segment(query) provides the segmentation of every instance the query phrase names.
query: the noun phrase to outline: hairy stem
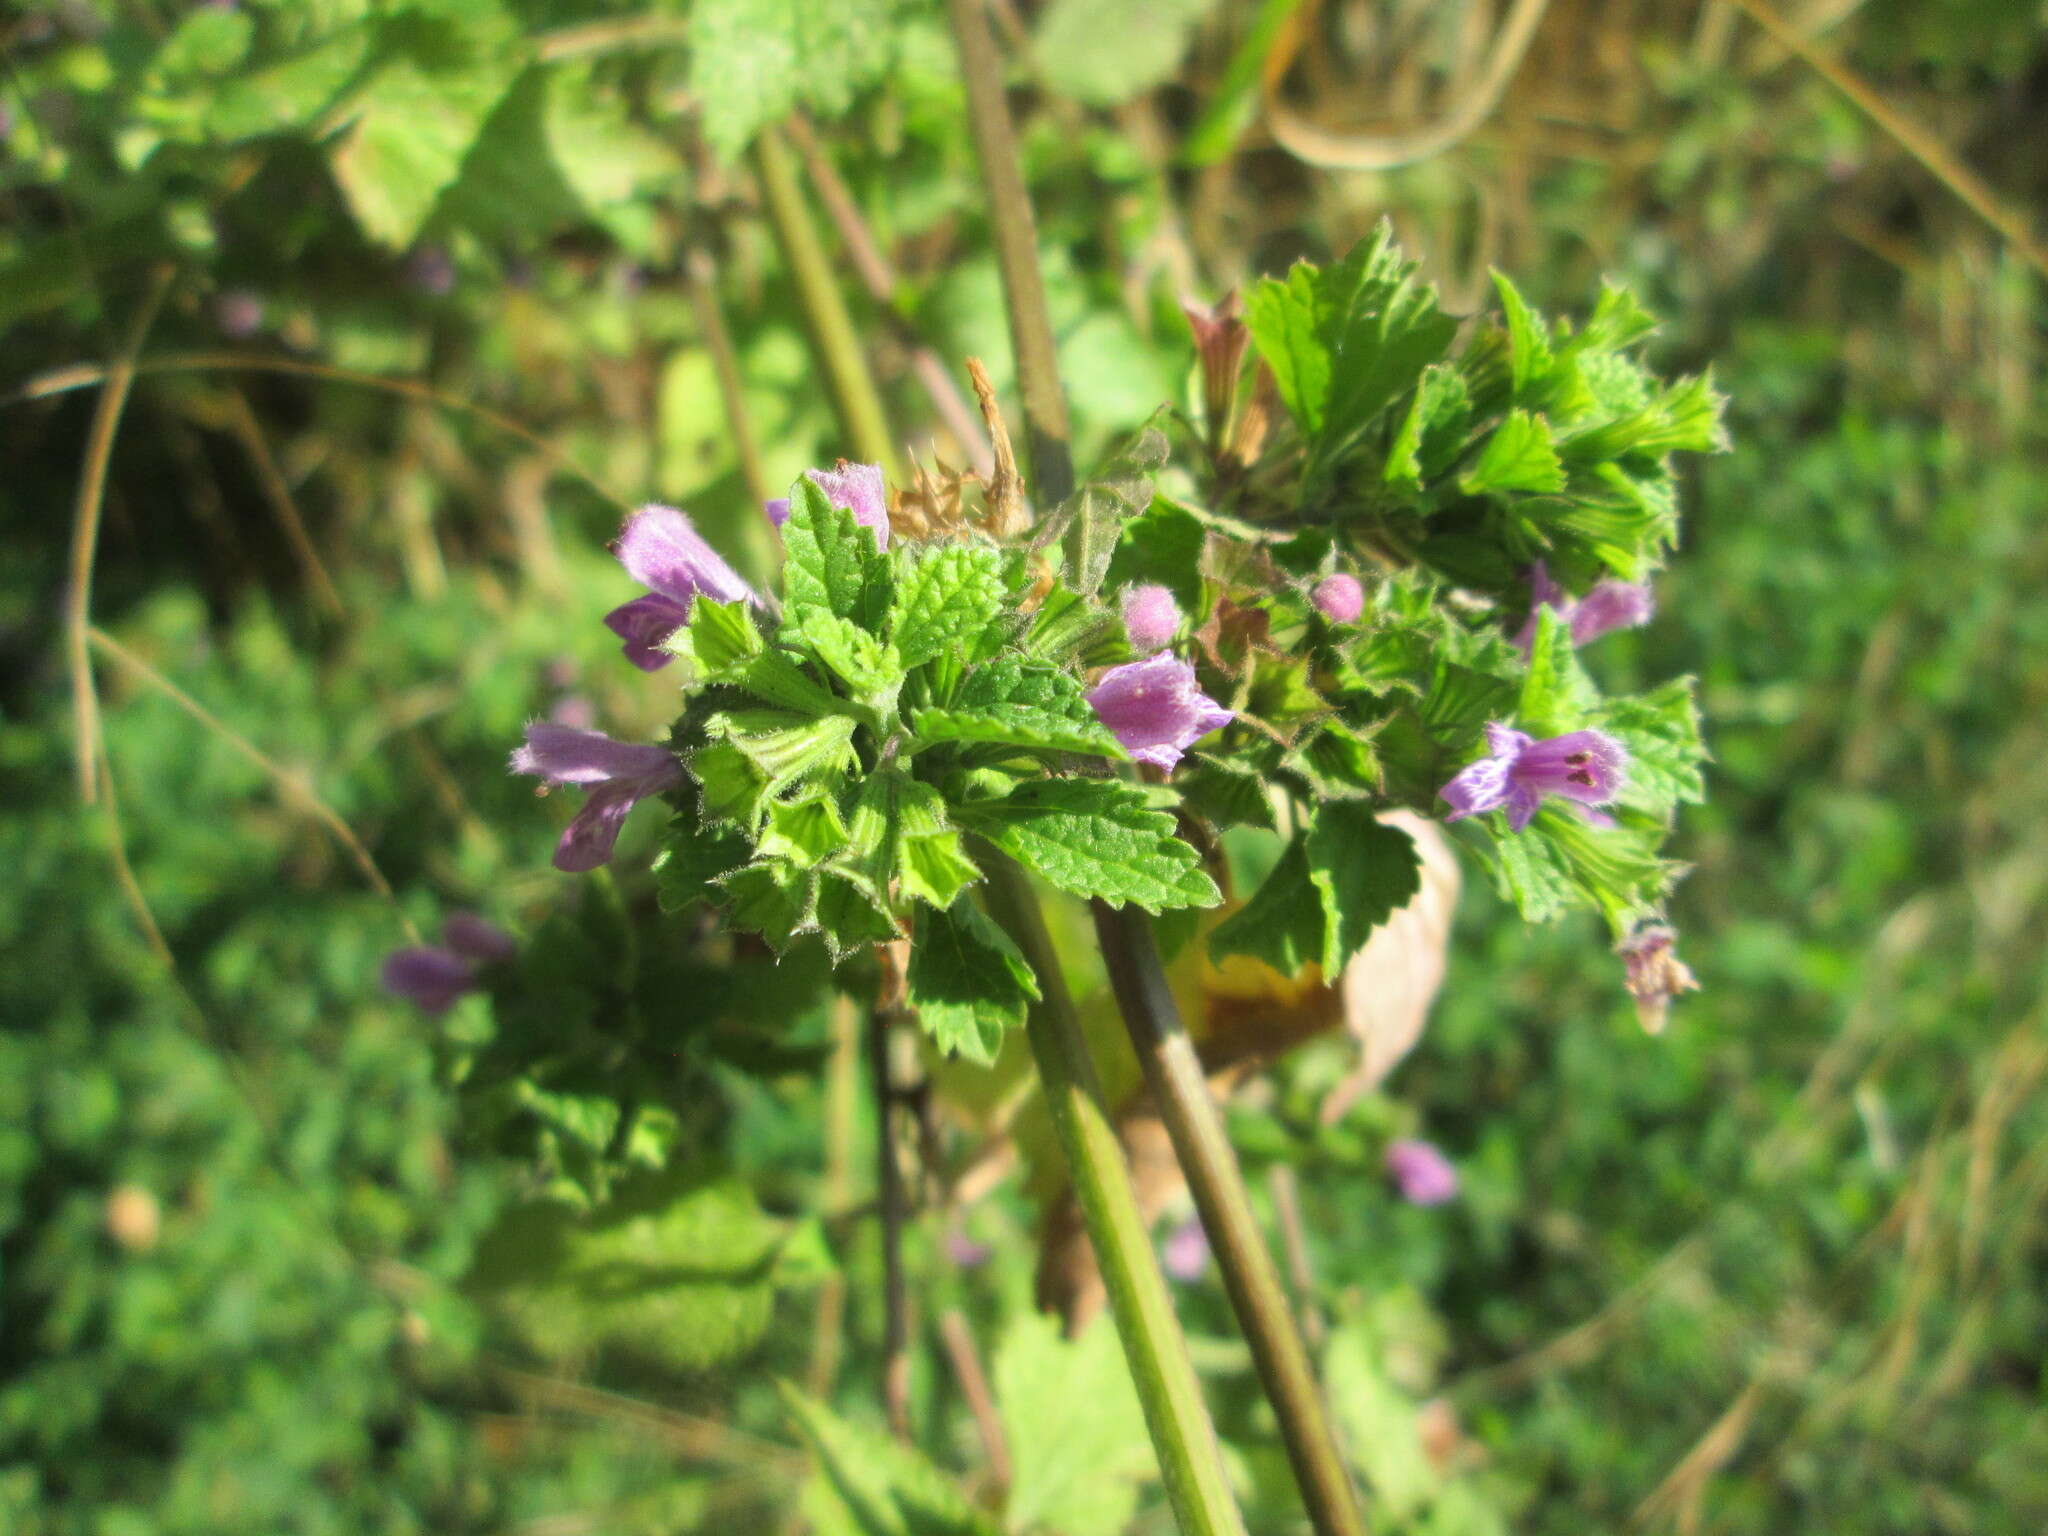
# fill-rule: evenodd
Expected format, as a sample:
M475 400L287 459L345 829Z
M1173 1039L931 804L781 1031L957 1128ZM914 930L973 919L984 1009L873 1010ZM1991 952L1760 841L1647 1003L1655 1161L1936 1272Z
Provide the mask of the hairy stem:
M1072 1179L1181 1536L1245 1536L1242 1520L1229 1487L1219 1447L1172 1303L1131 1184L1124 1154L1107 1112L1097 1073L1034 894L1021 870L1002 856L984 849L988 906L1019 947L1037 976L1044 997L1030 1011L1027 1030L1053 1126Z
M1305 1504L1318 1536L1364 1536L1363 1520L1320 1391L1271 1254L1253 1214L1243 1176L1192 1040L1180 1018L1148 920L1134 909L1114 909L1097 900L1092 910L1114 991L1156 1107L1166 1127L1282 1435Z
M838 285L830 259L803 196L789 149L776 129L763 129L751 151L768 219L799 296L809 337L835 410L846 429L855 452L864 460L881 464L890 479L902 479L893 440L852 319Z
M879 1208L884 1278L883 1398L891 1432L906 1443L910 1441L909 1405L908 1298L901 1253L902 1204L900 1171L894 1133L896 1094L892 1086L890 1056L890 1011L878 1007L871 1010L867 1023L867 1046L876 1114L877 1203Z
M1074 489L1068 412L1058 377L1054 339L1039 263L1034 213L1022 174L1004 89L1003 70L988 23L984 0L948 0L948 11L962 67L967 96L969 121L987 197L1024 413L1026 443L1034 490L1042 513L1065 499Z

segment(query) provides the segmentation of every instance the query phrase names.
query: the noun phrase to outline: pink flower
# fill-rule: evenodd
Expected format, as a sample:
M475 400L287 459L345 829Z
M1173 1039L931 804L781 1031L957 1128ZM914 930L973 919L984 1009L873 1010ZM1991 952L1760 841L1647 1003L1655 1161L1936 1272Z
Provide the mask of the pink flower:
M412 1002L429 1015L440 1016L463 995L479 987L478 967L506 961L517 951L515 941L496 926L472 913L452 914L443 924L443 945L411 947L393 952L383 964L380 979L385 990Z
M1455 1168L1436 1146L1419 1138L1393 1141L1386 1149L1384 1166L1404 1199L1417 1206L1435 1206L1451 1201L1459 1192L1459 1177Z
M692 601L700 592L720 602L762 601L701 536L684 513L666 506L649 504L630 517L612 548L627 572L651 592L610 611L603 622L623 639L625 656L644 671L658 670L674 658L663 647L668 638L688 621Z
M1191 664L1163 651L1147 659L1111 668L1085 697L1090 705L1134 760L1171 771L1192 742L1234 720L1234 714L1201 693Z
M1461 771L1443 787L1438 796L1452 807L1447 823L1505 806L1511 828L1518 832L1529 824L1545 795L1559 795L1587 807L1612 802L1619 790L1628 759L1622 746L1599 731L1583 730L1540 741L1497 721L1485 728L1489 754ZM1607 819L1589 813L1589 818L1601 823Z
M1208 1265L1211 1249L1198 1216L1191 1216L1165 1237L1161 1247L1162 1267L1171 1278L1184 1283L1190 1283L1201 1278Z
M1121 609L1128 639L1134 649L1147 652L1159 650L1172 640L1180 625L1181 615L1172 593L1162 584L1142 584L1128 587L1121 596Z
M553 856L554 867L569 872L589 871L609 861L625 817L639 800L665 792L681 782L682 766L664 746L618 742L601 733L537 721L526 728L526 743L511 754L511 771L543 777L550 785L577 784L590 786L589 796L564 831Z
M1347 624L1356 622L1363 610L1364 596L1362 586L1356 578L1348 574L1338 573L1326 577L1317 584L1311 595L1313 605L1332 623Z
M1648 585L1607 579L1596 584L1583 599L1574 599L1548 576L1546 563L1538 559L1529 570L1532 598L1529 617L1514 641L1525 654L1533 647L1539 611L1550 606L1569 624L1573 645L1582 645L1616 629L1641 626L1654 612L1654 599Z
M881 465L852 463L842 459L834 470L810 469L805 473L824 492L832 506L850 509L857 524L873 529L879 547L887 548L890 536L885 484ZM789 498L774 498L764 504L764 511L772 524L779 528L789 515Z

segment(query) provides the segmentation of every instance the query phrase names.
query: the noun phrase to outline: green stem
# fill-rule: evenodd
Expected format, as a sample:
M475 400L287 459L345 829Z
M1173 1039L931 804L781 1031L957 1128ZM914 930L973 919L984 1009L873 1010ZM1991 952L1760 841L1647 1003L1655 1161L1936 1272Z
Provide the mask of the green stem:
M994 244L1003 285L1019 389L1022 397L1032 485L1042 514L1061 503L1074 489L1068 412L1058 378L1054 339L1040 269L1034 213L1022 174L1004 89L1003 70L988 23L985 0L948 0L948 10L963 70L970 126L990 207Z
M1155 1105L1166 1127L1276 1419L1306 1507L1318 1536L1363 1536L1365 1526L1319 1388L1270 1251L1256 1221L1240 1167L1195 1048L1180 1018L1148 920L1133 908L1114 909L1097 900L1092 910L1112 985Z
M779 132L771 126L760 133L753 146L752 157L768 219L797 291L809 338L834 408L861 460L882 464L888 478L901 481L901 471L880 398L829 257L801 191L792 157Z
M1216 1436L1144 1220L1139 1210L1122 1149L1108 1115L1096 1070L1034 894L1017 865L985 849L986 895L991 913L1016 942L1037 975L1044 998L1030 1010L1027 1031L1053 1125L1065 1158L1162 1472L1164 1484L1182 1536L1244 1536L1245 1528L1230 1491Z
M1197 1204L1232 1301L1257 1363L1318 1536L1362 1536L1363 1524L1307 1355L1251 1209L1243 1179L1197 1057L1172 1001L1150 928L1141 915L1096 904L1096 925L1119 1005ZM987 192L1025 414L1034 485L1042 513L1065 498L1074 486L1067 417L1038 260L1033 212L1020 170L1001 69L982 0L947 0L963 70L971 128ZM1052 1095L1055 1081L1041 1049L1040 1070ZM1087 536L1078 517L1070 537ZM1048 968L1032 958L1042 980Z

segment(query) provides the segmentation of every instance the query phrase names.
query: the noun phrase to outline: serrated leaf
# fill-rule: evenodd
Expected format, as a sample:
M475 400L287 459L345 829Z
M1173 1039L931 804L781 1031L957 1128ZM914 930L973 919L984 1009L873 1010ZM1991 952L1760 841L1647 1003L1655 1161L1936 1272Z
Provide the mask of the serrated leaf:
M1379 821L1370 807L1356 802L1328 802L1318 806L1304 843L1309 878L1320 896L1325 921L1321 962L1325 976L1335 977L1380 925L1420 891L1420 855L1413 838L1404 830Z
M1452 365L1436 364L1425 369L1399 430L1389 447L1383 478L1389 484L1420 491L1426 478L1435 476L1454 458L1471 422L1471 399L1462 375Z
M919 913L906 980L909 1002L938 1047L985 1065L992 1063L1006 1031L1023 1025L1030 1003L1040 998L1040 988L1029 966L1007 935L963 897L948 908Z
M1487 825L1482 828L1491 842L1491 870L1500 893L1513 904L1526 923L1549 921L1579 902L1580 893L1569 872L1544 833L1540 812L1537 821L1520 833L1506 833Z
M979 880L982 873L966 853L956 830L918 835L905 834L900 840L897 870L902 895L941 909L949 907L967 886Z
M1320 799L1351 799L1377 794L1382 787L1384 775L1370 739L1335 717L1326 719L1289 755L1288 764L1309 779Z
M1213 957L1239 953L1262 961L1288 977L1296 976L1307 964L1320 964L1324 953L1325 918L1321 894L1310 878L1304 839L1296 836L1244 906L1217 926L1208 940Z
M706 142L725 161L735 158L762 128L802 106L826 118L846 111L860 90L887 77L903 30L895 24L894 0L701 0L688 13L689 91L699 110Z
M1007 745L1037 750L1084 753L1122 760L1127 754L1089 705L1078 681L1062 669L1004 654L970 672L951 706L916 710L911 726L920 743L956 742Z
M805 641L821 661L842 680L855 700L885 714L893 710L904 678L904 668L894 647L881 642L870 632L834 615L811 615L805 622Z
M807 719L779 710L737 710L711 716L706 723L707 733L731 743L765 778L771 795L789 786L857 766L858 760L851 743L856 724L849 716L835 715Z
M724 680L730 671L764 652L765 645L746 601L721 602L701 594L693 600L687 625L677 638L684 644L670 647L690 656L704 680Z
M948 1478L919 1452L881 1432L853 1424L785 1382L780 1385L784 1401L803 1436L818 1457L828 1480L855 1520L863 1536L998 1536L993 1525L979 1514Z
M1555 359L1540 316L1532 310L1506 275L1496 270L1490 274L1502 305L1507 327L1513 399L1517 404L1539 408L1548 402L1547 386L1555 365Z
M1598 701L1599 693L1576 656L1569 622L1547 603L1536 610L1536 629L1515 716L1524 730L1541 738L1579 728L1588 710Z
M961 821L1060 889L1120 906L1129 901L1156 912L1174 907L1215 905L1221 897L1192 847L1176 836L1171 815L1149 808L1143 789L1123 781L1073 778L1030 781L1019 785L1006 799L957 808Z
M1117 633L1118 622L1108 610L1095 606L1061 582L1055 582L1042 599L1019 643L1025 655L1057 665L1078 661L1084 666L1090 665L1095 654L1106 645L1121 657L1125 643Z
M752 828L761 815L770 780L736 745L725 741L713 741L690 752L686 766L699 785L701 813L707 822L725 821Z
M671 822L667 843L653 861L657 899L664 913L678 913L701 901L716 901L722 893L712 888L712 882L746 862L751 853L746 839L732 828L697 826L687 813Z
M1052 1531L1064 1536L1124 1536L1135 1514L1140 1482L1152 1475L1154 1465L1142 1413L1115 1330L1100 1317L1074 1340L1065 1339L1054 1317L1025 1311L1010 1324L995 1352L991 1373L1013 1469L1005 1522L1014 1532Z
M819 790L792 801L777 801L768 806L768 818L758 849L763 856L781 858L806 868L842 851L850 841L847 827L832 797Z
M1064 536L1068 527L1078 525L1078 550L1069 573L1076 591L1091 598L1099 591L1126 527L1153 505L1153 476L1167 459L1168 447L1164 432L1149 426L1102 465L1097 474L1068 497L1034 537L1033 548L1040 548Z
M1661 819L1668 819L1680 804L1705 801L1703 766L1707 755L1701 739L1693 679L1683 677L1643 695L1610 700L1593 713L1592 722L1616 737L1630 754L1619 803Z
M896 555L896 589L890 613L888 632L905 668L917 667L954 642L975 639L1002 619L1004 591L1000 555L992 548L952 544L933 546L902 545Z
M1155 495L1149 507L1123 526L1121 538L1103 581L1111 592L1130 584L1156 584L1168 587L1185 614L1199 612L1202 595L1201 558L1208 533L1193 512L1167 497Z
M1266 279L1253 287L1247 300L1247 325L1289 408L1321 460L1332 457L1394 400L1416 386L1425 367L1442 359L1456 333L1458 323L1440 310L1434 290L1416 280L1414 263L1406 261L1393 241L1391 224L1383 220L1370 241L1360 243L1344 261L1324 272L1299 262L1284 279Z
M753 863L719 878L718 882L725 894L721 907L728 922L741 930L757 933L779 952L788 947L796 935L814 926L812 881L806 872L783 859Z
M456 181L461 165L494 107L503 98L524 63L518 56L485 51L466 61L429 70L405 57L386 64L354 101L355 120L332 153L333 172L358 223L371 238L395 250L411 245L443 191Z
M880 892L865 875L829 868L819 872L812 917L835 961L875 944L889 942L901 937Z
M871 631L878 629L891 604L890 568L871 531L857 523L850 508L834 508L825 492L806 475L799 477L790 490L790 512L781 529L785 550L784 581L785 635L796 640L807 636L811 619L834 616Z
M1519 408L1509 412L1487 440L1476 463L1460 479L1460 488L1467 494L1510 491L1553 492L1564 489L1566 475L1546 421Z

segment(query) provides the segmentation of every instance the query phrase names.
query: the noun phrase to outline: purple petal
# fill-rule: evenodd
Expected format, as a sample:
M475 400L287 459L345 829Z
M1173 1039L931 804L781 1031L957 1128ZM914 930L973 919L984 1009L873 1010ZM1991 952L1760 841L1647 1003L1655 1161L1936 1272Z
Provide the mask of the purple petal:
M1600 731L1580 730L1522 747L1511 772L1516 783L1540 794L1555 794L1589 805L1605 804L1617 795L1627 766L1627 752L1615 741Z
M806 471L810 479L824 492L832 506L850 509L857 524L874 529L878 545L886 549L890 538L884 477L880 465L852 463L842 459L833 470L813 469Z
M658 593L650 593L613 609L604 617L604 624L623 639L623 652L633 664L646 671L658 670L676 658L664 646L665 642L688 621L688 605Z
M1529 568L1528 577L1531 587L1531 597L1527 620L1514 639L1515 645L1526 655L1533 649L1541 608L1552 607L1569 622L1576 607L1563 587L1549 577L1546 563L1539 559Z
M1577 606L1571 615L1571 633L1574 644L1584 644L1616 629L1636 627L1648 621L1654 611L1653 596L1647 585L1610 579L1599 582Z
M1181 613L1171 592L1162 584L1141 584L1127 588L1121 598L1122 615L1130 644L1140 651L1155 651L1165 646L1172 640L1180 625Z
M510 767L512 772L540 776L555 784L603 784L613 781L651 782L656 790L679 780L681 767L667 749L656 745L619 742L601 733L541 721L527 725L525 745L512 752Z
M1311 594L1313 605L1332 623L1348 624L1355 622L1362 613L1364 602L1363 587L1355 577L1341 572L1325 578L1316 585Z
M626 817L646 791L632 783L620 782L601 785L593 790L563 832L553 856L554 867L565 872L586 872L609 862Z
M1419 1206L1436 1206L1452 1200L1459 1191L1459 1178L1455 1168L1438 1148L1426 1141L1414 1138L1392 1142L1385 1152L1385 1167L1405 1200Z
M458 998L476 986L472 965L453 950L437 947L417 947L398 950L385 959L380 978L383 989L418 1006L423 1012L437 1016L447 1011Z
M1151 658L1110 669L1086 696L1090 705L1134 760L1171 770L1192 742L1231 721L1235 715L1201 693L1191 664L1163 651Z
M1510 829L1518 833L1526 828L1540 807L1542 797L1538 791L1526 784L1511 780L1507 789L1504 802Z
M978 1267L987 1261L993 1251L990 1245L975 1240L958 1224L948 1229L944 1242L944 1248L949 1261L961 1269L970 1269Z
M648 505L629 518L613 548L626 571L642 585L684 607L686 613L689 602L700 592L720 601L759 601L751 589L698 533L686 515L668 506Z
M790 509L790 500L786 497L768 499L763 505L764 514L772 526L779 529L787 520Z
M1174 1279L1185 1284L1200 1279L1207 1267L1211 1248L1198 1216L1191 1216L1167 1236L1161 1245L1163 1270Z
M474 913L454 913L444 921L442 931L445 945L457 954L480 964L501 962L512 958L517 949L516 941L501 929Z
M1530 740L1524 735L1494 723L1487 727L1489 754L1464 768L1442 787L1438 796L1453 808L1445 820L1452 822L1489 811L1507 802L1512 787L1510 775L1522 745Z

